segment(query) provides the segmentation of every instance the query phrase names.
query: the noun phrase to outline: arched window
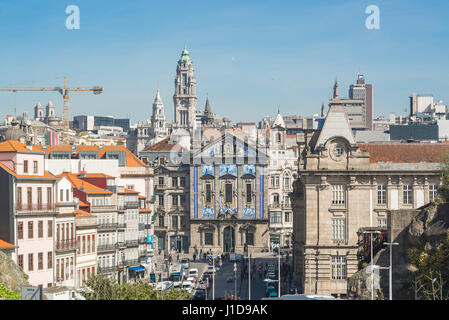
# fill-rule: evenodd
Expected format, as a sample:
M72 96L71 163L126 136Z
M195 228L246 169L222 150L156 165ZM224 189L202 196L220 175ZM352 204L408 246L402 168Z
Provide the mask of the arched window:
M283 182L283 189L286 190L290 190L291 188L291 177L289 173L284 173Z

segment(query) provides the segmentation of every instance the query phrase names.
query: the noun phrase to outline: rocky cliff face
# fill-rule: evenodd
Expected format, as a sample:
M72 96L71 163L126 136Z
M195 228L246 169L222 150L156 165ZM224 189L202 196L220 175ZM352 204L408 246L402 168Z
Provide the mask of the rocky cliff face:
M5 287L5 288L16 292L21 294L21 287L26 285L30 285L25 278L25 274L19 266L4 252L0 251L0 281Z
M427 205L417 210L396 210L391 212L390 217L389 239L400 244L393 247L393 298L396 300L411 300L415 299L415 285L414 281L413 268L408 257L408 249L412 247L424 248L425 251L431 254L446 235L449 228L449 204L442 204L438 205ZM348 279L348 295L350 299L371 299L371 293L364 284L369 275L364 268ZM389 270L380 270L380 287L379 294L384 294L387 300L389 297ZM388 247L378 252L374 259L374 263L382 267L389 267L390 263L390 253Z

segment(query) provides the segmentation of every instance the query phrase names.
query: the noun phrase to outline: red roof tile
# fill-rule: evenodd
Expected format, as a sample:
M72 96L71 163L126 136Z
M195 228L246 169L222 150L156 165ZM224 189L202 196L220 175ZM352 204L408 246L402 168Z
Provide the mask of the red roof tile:
M449 153L449 144L433 143L402 143L389 142L385 143L359 143L358 145L361 151L367 151L370 155L370 163L382 162L405 163L434 162L441 162L444 155Z

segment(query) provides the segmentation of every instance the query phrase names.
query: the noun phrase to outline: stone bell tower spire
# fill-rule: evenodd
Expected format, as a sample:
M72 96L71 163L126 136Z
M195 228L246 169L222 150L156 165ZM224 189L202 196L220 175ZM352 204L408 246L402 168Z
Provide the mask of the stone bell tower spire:
M183 128L189 130L194 130L195 125L197 97L196 92L196 82L193 65L186 47L185 47L178 62L177 66L175 82L175 92L173 97L174 105L175 124L179 128Z

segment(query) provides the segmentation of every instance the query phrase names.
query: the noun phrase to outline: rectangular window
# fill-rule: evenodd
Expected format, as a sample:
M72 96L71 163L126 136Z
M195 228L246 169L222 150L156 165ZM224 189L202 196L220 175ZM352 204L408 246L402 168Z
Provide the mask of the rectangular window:
M205 245L213 245L213 233L205 233Z
M23 167L23 171L24 173L28 173L28 160L24 160Z
M273 224L281 224L282 222L281 217L282 219L281 214L281 212L270 212L270 223Z
M23 239L23 222L18 222L17 226L18 230L18 239Z
M23 271L23 253L22 255L18 255L18 264L20 268L22 268Z
M43 226L44 222L41 220L39 220L38 223L38 238L43 238Z
M51 208L52 200L52 189L53 188L49 187L47 189L47 207L50 208Z
M92 235L92 252L95 252L96 251L95 242L95 235Z
M80 242L80 236L77 236L77 254L80 254L80 247L81 249Z
M230 183L226 183L225 186L225 202L229 204L230 203L232 203L232 184Z
M186 183L186 178L184 177L180 177L180 185L181 187L185 187Z
M183 206L185 205L185 196L184 195L180 195L180 205Z
M285 222L290 222L290 212L285 212Z
M246 241L247 245L254 245L254 233L251 232L247 232L246 235Z
M246 200L247 204L252 204L252 187L251 183L247 183L246 186Z
M17 189L17 200L18 206L21 210L22 204L22 189L23 188L19 187Z
M33 164L34 162L34 171L33 171L36 175L38 172L38 161L34 161Z
M160 186L164 185L164 177L159 177L158 179L159 185L162 185Z
M69 202L69 189L66 189L66 202Z
M87 253L91 252L90 247L90 235L88 235L87 238Z
M63 189L61 189L60 192L60 197L59 201L62 202L63 202Z
M434 201L437 195L438 188L438 184L432 184L430 185L429 186L429 201Z
M41 252L39 253L38 254L38 270L43 270L43 253Z
M47 260L48 258L48 269L51 269L52 267L52 253L51 251L47 253L49 254L46 256L48 256Z
M159 225L160 227L164 227L164 216L159 216Z
M177 228L178 226L178 216L172 216L172 226L173 228Z
M331 267L332 271L331 278L333 280L345 280L346 278L346 257L344 256L332 256L331 258L331 262L332 266Z
M38 209L41 210L42 208L42 189L43 188L39 187L37 189L37 197Z
M383 184L377 186L377 193L378 199L377 203L381 205L383 205L387 204L387 185Z
M285 189L283 190L290 190L290 176L284 176L283 182L284 182L283 188Z
M33 221L29 221L28 224L28 239L33 239Z
M52 227L52 221L50 221L52 220L48 221L48 231L47 229L48 233L47 236L48 238L52 238L52 230L53 232Z
M32 207L32 189L33 188L29 187L27 189L27 198L28 208L31 209Z
M163 195L159 195L159 205L162 206L164 205L164 196Z
M29 254L28 255L28 271L33 271L33 254L31 253Z
M172 186L175 187L177 186L177 177L172 177Z
M345 218L333 218L332 221L332 240L337 240L342 241L340 240L345 240L346 236L345 231L346 231L345 224Z
M82 254L86 253L86 240L84 235L82 238Z
M178 204L178 195L172 195L172 204L173 206L177 206Z
M403 204L413 204L413 185L409 184L405 184L404 186L403 184Z
M332 185L332 204L340 205L345 204L345 192L346 190L345 185Z
M387 226L387 218L378 218L377 221L378 227L381 227L386 228Z
M206 183L206 206L209 207L212 205L212 184L210 183Z

